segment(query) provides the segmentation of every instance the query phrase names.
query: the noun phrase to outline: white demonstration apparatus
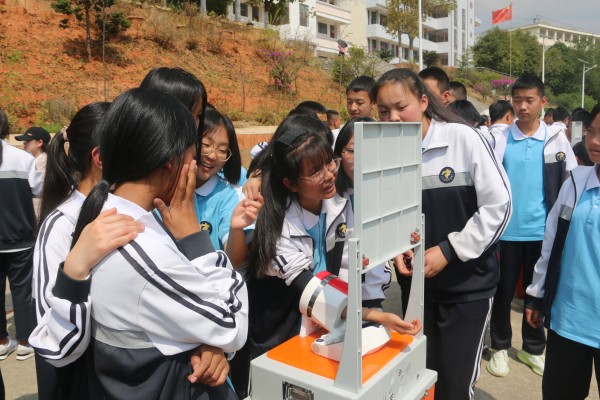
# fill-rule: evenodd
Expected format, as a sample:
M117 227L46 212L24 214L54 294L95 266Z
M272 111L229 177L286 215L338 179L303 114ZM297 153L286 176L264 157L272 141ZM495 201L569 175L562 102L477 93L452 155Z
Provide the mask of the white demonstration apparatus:
M329 400L347 399L378 400L408 400L433 399L433 387L438 374L426 368L426 338L421 332L414 337L391 332L381 326L362 323L361 274L410 249L414 250L413 278L405 321L423 320L424 286L424 230L421 200L421 123L355 123L354 206L354 235L349 241L349 266L347 283L325 271L316 275L303 292L300 303L303 320L300 334L252 361L251 372L253 400ZM363 267L363 258L368 259L369 266ZM415 238L414 232L421 232L421 238Z

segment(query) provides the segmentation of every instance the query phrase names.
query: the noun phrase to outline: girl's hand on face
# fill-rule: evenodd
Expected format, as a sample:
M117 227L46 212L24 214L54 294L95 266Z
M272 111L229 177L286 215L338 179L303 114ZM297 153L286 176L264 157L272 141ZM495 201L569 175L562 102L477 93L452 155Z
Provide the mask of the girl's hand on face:
M100 213L98 217L84 228L77 243L69 253L64 263L63 270L69 277L80 280L85 279L93 268L105 257L116 249L125 245L135 239L139 233L144 231L144 225L136 221L128 215L118 214L116 208L111 209Z
M156 198L153 203L159 212L164 223L174 237L178 240L200 231L200 227L197 218L195 210L194 194L196 183L196 172L197 168L196 161L192 160L189 165L184 165L181 171L177 186L168 208L163 200Z
M262 207L264 203L264 198L259 193L255 200L245 199L241 200L235 208L233 212L230 224L230 229L243 229L255 222L259 212Z

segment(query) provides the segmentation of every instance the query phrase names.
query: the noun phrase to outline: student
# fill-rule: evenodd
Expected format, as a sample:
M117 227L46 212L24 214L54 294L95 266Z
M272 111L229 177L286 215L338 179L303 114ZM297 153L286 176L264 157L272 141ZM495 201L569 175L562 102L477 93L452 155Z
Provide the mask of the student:
M375 80L371 77L367 76L359 76L351 81L349 85L346 88L346 98L347 102L346 104L347 110L351 118L362 117L372 117L375 106L375 103L371 93L372 89L375 84Z
M340 116L338 111L334 110L327 110L327 120L329 128L333 131L336 130L339 132L340 126Z
M561 131L566 134L567 132L567 125L569 122L570 115L566 108L562 107L557 107L553 113L553 123L549 126L554 130ZM566 137L570 141L570 135Z
M314 113L317 118L326 125L328 124L327 110L322 104L315 101L304 101L297 105L295 109L291 112L294 113L303 114L310 113Z
M247 212L248 222L245 226L230 226L232 217L240 200L238 193L231 183L236 183L239 179L241 163L241 157L234 127L229 118L212 108L208 108L205 112L204 125L199 153L200 157L198 164L195 197L195 207L198 220L202 231L208 231L214 249L225 250L233 265L237 268L245 261L247 248L246 237L244 230L255 219L260 207L260 201L242 200L237 211ZM224 178L217 175L222 169Z
M279 127L268 149L271 166L263 170L263 193L265 204L257 220L255 235L261 238L251 252L249 276L254 277L249 286L251 312L251 328L250 335L253 347L252 358L257 356L299 333L300 320L299 303L300 295L313 276L321 271L327 271L347 281L348 256L347 252L348 240L352 236L353 218L352 208L348 200L336 195L335 179L339 168L340 160L334 157L331 147L318 132L320 128L316 120L302 116L294 116L285 120ZM394 314L381 312L376 308L370 308L363 313L364 319L383 324L402 333L415 334L420 328L420 322L404 322Z
M225 385L213 387L188 381L190 354L201 344L211 345L229 352L239 349L245 341L247 329L247 299L245 286L240 276L233 271L226 254L213 251L208 235L200 232L193 205L196 171L194 157L197 152L198 135L194 118L188 109L171 95L147 89L133 89L117 97L109 108L97 129L102 157L102 181L92 190L82 206L73 236L75 247L83 230L104 209L115 207L144 225L145 229L133 242L113 252L102 260L101 268L92 269L90 291L92 302L94 371L106 397L135 399L158 398L233 398L233 392ZM65 262L65 269L79 266L80 262L71 252ZM152 211L155 207L161 212L162 223L157 220ZM78 279L85 279L89 268L84 268ZM114 194L108 194L111 186L115 188Z
M5 329L6 323L1 327L4 331L0 337L0 360L6 359L15 349L17 353L16 360L26 360L34 355L33 349L29 346L28 337L32 329L31 289L33 248L35 240L35 217L32 197L41 195L43 179L42 173L36 169L34 157L26 152L9 145L5 139L9 133L9 125L6 113L0 108L0 194L0 253L0 272L3 279L8 278L12 296L16 334L16 341L9 337ZM6 310L0 310L5 316ZM4 292L0 294L4 297Z
M451 81L450 83L449 81L450 102L456 101L459 100L467 100L467 91L465 85L460 82L456 81Z
M491 335L491 347L494 351L487 366L487 370L494 376L503 377L509 373L507 350L511 347L512 332L510 319L511 305L521 270L524 288L531 283L534 264L540 255L547 213L554 204L561 185L568 176L568 172L577 165L570 145L563 132L550 129L538 119L539 114L546 103L544 85L540 79L532 75L523 75L513 84L512 91L513 104L518 120L496 136L496 155L503 165L510 181L513 198L513 216L500 241L500 249L501 275L494 301L490 327ZM517 354L519 360L526 364L538 375L543 375L545 339L543 327L535 329L528 325L523 316L522 326L523 348Z
M60 325L60 317L51 306L54 300L52 293L60 265L66 258L71 246L72 235L80 208L85 198L102 177L98 151L94 144L93 134L95 127L108 108L109 102L88 104L77 112L68 127L63 128L62 132L54 136L48 147L49 158L44 183L46 189L43 194L41 206L40 226L34 252L33 281L33 301L37 326L29 338L36 351L36 372L41 399L68 399L87 398L89 394L85 358L59 369L48 363L42 356L47 355L52 359L58 359L67 354L82 355L87 347L88 341L78 341L79 335L74 335L75 340L65 341L62 345L51 340L51 334L45 337L39 328L51 325ZM68 153L64 147L68 142ZM128 219L118 219L124 223Z
M489 107L490 120L489 135L491 139L490 145L495 149L497 140L496 135L502 135L502 133L508 126L513 124L515 119L514 111L512 105L507 100L498 100Z
M600 336L600 299L597 288L600 284L598 269L600 262L597 209L600 174L598 167L600 163L600 105L596 105L591 113L591 123L587 129L585 139L591 160L596 164L592 167L580 167L571 171L571 176L562 186L558 198L548 216L541 254L535 266L532 282L526 289L525 313L528 324L535 330L542 326L542 322L548 329L548 338L542 387L543 398L548 400L561 399L583 399L588 397L593 365L600 363L600 346L598 340ZM600 376L596 374L597 383L600 387Z
M452 111L460 117L465 121L471 126L476 129L485 137L489 144L493 147L495 146L495 141L493 137L486 126L482 124L482 118L481 116L475 107L470 101L466 100L456 100L448 105L448 109Z
M583 140L577 143L573 147L573 151L577 160L578 165L592 166L594 164L591 160L587 152L585 141L585 135L583 135ZM585 110L581 110L573 114L567 126L567 136L571 137L572 122L582 122L582 127L584 132L589 128L590 122L590 113Z
M423 184L423 212L425 216L425 305L424 332L428 339L427 367L438 372L435 395L437 400L474 398L474 384L478 379L486 324L490 314L492 300L500 273L498 262L494 255L496 244L510 217L510 189L502 168L497 162L486 140L475 130L465 124L451 122L455 117L438 99L415 73L407 69L395 69L382 74L374 89L380 119L385 122L421 122L423 142L422 166ZM412 252L396 257L395 263L401 274L411 275L403 260L405 256L412 256Z
M420 71L418 75L428 87L431 92L436 95L443 105L448 105L452 101L449 89L449 78L447 74L443 69L434 66L426 68Z
M549 126L553 124L554 122L553 116L554 112L554 110L553 108L549 108L544 111L544 113L543 122L547 125Z
M24 142L24 150L33 155L35 159L36 169L43 174L45 173L47 161L47 147L51 138L47 130L40 127L31 127L22 135L15 136L15 140Z

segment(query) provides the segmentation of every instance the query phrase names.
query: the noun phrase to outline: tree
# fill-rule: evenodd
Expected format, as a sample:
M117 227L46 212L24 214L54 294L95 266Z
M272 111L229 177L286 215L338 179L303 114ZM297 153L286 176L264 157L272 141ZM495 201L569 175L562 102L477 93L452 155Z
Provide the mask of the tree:
M439 62L440 58L439 54L437 52L433 51L424 51L423 54L423 61L426 67L428 67L437 66Z
M263 5L265 14L264 27L267 28L269 23L271 19L275 20L280 13L287 13L290 4L297 1L303 4L304 0L247 0L246 4L254 6L258 6Z
M375 67L379 61L377 56L372 54L368 54L364 49L356 47L350 47L347 56L343 56L341 55L335 58L333 64L333 80L344 87L348 84L355 78L359 76L369 76L373 77L375 74Z
M402 34L407 34L409 41L409 60L413 61L413 46L414 40L418 35L419 25L418 4L418 0L386 0L387 14L387 22L385 28L389 34L397 38L399 47L401 47L401 40ZM438 13L447 13L455 9L457 5L456 0L422 0L422 13L421 17L423 21L435 11Z
M86 39L87 61L91 61L91 40L92 16L95 16L98 32L98 36L104 39L105 33L108 37L115 36L129 28L130 23L121 12L107 12L106 10L115 4L115 0L57 0L51 3L51 7L57 12L69 16L73 15L77 20L85 25L86 33ZM60 21L60 28L67 28L70 21L68 17Z
M473 54L473 58L477 67L484 67L495 70L507 74L511 73L517 76L526 73L531 73L538 74L541 68L541 46L533 35L522 31L509 32L496 27L489 30L479 37L472 49Z

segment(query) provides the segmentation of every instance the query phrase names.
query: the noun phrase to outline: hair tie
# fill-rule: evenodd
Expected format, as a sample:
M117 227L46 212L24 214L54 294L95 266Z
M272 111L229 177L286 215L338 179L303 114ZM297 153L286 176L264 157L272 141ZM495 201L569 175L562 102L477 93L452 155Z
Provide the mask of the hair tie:
M300 129L291 129L291 130L284 133L279 137L276 141L284 144L291 147L291 143L299 137L303 135L308 133L307 131Z
M64 142L68 142L68 137L67 132L68 126L64 126L61 130L61 132Z

